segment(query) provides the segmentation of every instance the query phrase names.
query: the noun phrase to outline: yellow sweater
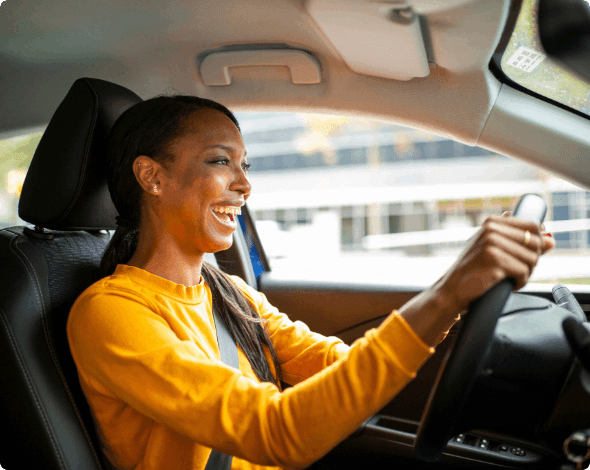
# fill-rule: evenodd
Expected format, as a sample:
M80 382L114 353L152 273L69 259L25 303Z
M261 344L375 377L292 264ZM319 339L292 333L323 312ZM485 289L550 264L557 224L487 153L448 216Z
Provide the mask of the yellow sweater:
M408 382L432 351L420 340L403 319L394 313L378 328L370 331L350 348L334 337L327 338L311 332L303 323L291 321L269 304L265 297L236 277L231 278L251 301L262 318L267 318L270 336L283 369L284 380L294 386L281 393L274 385L258 381L244 355L239 351L240 371L220 363L209 289L204 283L187 288L137 268L119 265L114 274L90 286L74 304L68 322L68 338L83 389L93 413L104 453L116 469L166 470L201 469L205 467L211 448L234 456L232 469L255 469L262 465L278 465L284 467L304 467L325 454L385 404Z

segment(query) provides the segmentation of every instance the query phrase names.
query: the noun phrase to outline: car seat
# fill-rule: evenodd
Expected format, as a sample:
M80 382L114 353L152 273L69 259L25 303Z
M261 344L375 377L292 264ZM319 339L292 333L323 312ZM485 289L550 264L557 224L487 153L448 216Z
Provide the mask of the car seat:
M2 437L0 444L0 464L8 470L25 468L94 470L105 468L89 410L79 384L75 365L70 354L66 334L66 322L72 304L83 290L97 280L100 260L109 238L108 229L115 229L116 211L108 193L104 161L108 134L119 114L142 99L130 90L102 80L83 78L75 82L53 116L39 144L24 183L19 205L19 216L35 228L13 227L0 231L0 426Z
M115 218L117 214L107 189L105 158L109 132L117 118L128 108L142 100L128 89L103 80L84 78L76 81L54 114L37 148L24 183L19 205L19 217L35 227L11 227L0 231L0 465L8 470L27 468L92 470L108 468L102 456L89 408L80 387L76 369L69 350L66 333L67 318L72 304L82 291L98 279L100 259L110 237L107 231L116 229ZM206 254L205 261L241 278L256 288L256 278L248 256L248 243L239 225L231 249L214 254Z

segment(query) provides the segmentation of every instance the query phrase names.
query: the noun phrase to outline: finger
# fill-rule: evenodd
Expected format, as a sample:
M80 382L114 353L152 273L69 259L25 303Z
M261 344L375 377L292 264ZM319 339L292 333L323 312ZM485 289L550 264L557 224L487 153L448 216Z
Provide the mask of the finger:
M540 251L530 249L527 247L522 245L508 237L504 236L500 233L496 232L490 232L485 235L483 240L484 246L492 246L501 250L508 256L512 257L525 264L526 264L529 276L539 260Z
M482 232L484 236L491 233L496 233L500 234L504 237L508 238L517 243L540 255L543 245L544 247L541 235L509 224L501 224L494 221L487 221L483 228Z
M542 237L542 241L543 243L542 248L542 252L543 254L552 249L556 247L556 242L555 240L550 233L544 233Z
M490 258L489 260L495 268L492 268L492 272L495 278L495 283L507 278L512 278L515 282L515 291L525 286L531 274L529 266L524 262L517 258L512 256L498 247L496 246L491 246L486 249L486 252Z
M492 216L487 218L482 226L484 226L490 222L497 223L502 225L506 225L519 228L525 231L528 230L532 233L540 235L541 231L540 226L536 223L520 219L513 217L502 217Z
M508 217L512 216L512 211L506 211L502 213L501 217Z

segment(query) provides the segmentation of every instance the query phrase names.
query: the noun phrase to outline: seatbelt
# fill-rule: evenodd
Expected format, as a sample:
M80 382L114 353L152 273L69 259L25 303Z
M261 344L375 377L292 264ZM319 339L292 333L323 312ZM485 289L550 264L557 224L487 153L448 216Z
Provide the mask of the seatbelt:
M218 315L214 307L212 305L213 314L217 335L217 339L220 352L221 361L228 366L239 369L239 362L237 345L231 336L223 320ZM212 450L205 468L205 470L230 470L233 456L222 453L215 450Z

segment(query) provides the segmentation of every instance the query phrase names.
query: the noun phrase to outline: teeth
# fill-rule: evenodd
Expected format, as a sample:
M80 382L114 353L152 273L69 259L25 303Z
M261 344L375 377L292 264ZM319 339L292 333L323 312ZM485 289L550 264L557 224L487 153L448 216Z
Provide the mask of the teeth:
M241 208L239 207L233 207L227 206L225 207L214 207L213 209L215 212L229 214L236 215L240 215L241 213Z

